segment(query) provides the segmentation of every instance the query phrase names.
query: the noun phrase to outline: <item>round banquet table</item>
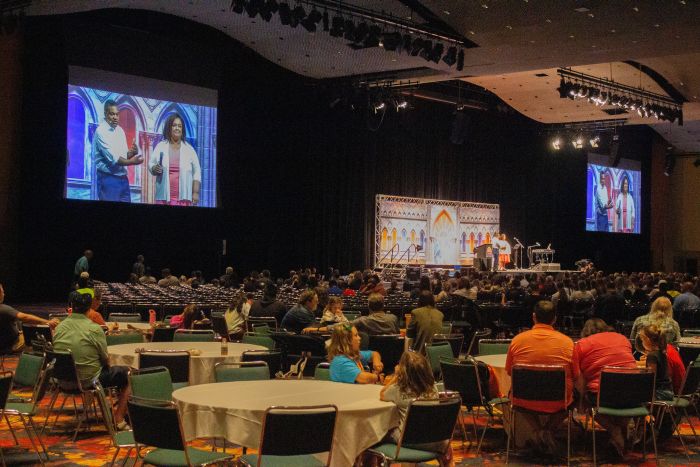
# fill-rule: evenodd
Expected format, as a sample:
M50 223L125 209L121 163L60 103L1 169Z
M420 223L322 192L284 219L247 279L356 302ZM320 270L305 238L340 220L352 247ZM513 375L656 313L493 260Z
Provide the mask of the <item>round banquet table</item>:
M498 380L499 391L505 396L509 393L511 385L511 377L506 372L505 367L507 354L497 354L491 355L475 356L474 358L477 360L485 363L492 367Z
M123 322L115 323L117 322L107 322L106 325L111 330L115 324L119 325L118 329L122 331L132 329L132 328L141 331L146 331L150 332L152 328L150 324L146 322L135 322L131 323Z
M338 407L331 466L352 466L355 459L361 452L382 440L388 430L398 424L398 414L395 404L378 400L381 386L349 384L315 380L265 380L207 384L194 387L186 387L175 391L172 396L181 413L185 437L189 440L196 438L221 437L233 443L255 449L259 447L261 427L265 410L271 406L307 406L333 404Z
M193 349L201 351L201 355L192 355L190 359L190 384L195 385L215 382L214 366L217 362L239 362L243 352L247 350L267 350L264 346L238 343L228 343L228 356L221 356L221 342L150 342L148 343L134 343L109 346L108 351L111 365L123 365L138 368L139 359L135 350L139 349L154 350L168 350L185 351Z

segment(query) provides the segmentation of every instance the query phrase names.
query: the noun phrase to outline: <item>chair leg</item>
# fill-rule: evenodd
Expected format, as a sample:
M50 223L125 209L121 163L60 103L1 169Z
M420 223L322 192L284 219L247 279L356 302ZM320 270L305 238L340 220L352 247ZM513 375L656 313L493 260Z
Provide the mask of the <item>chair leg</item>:
M653 445L656 464L659 465L658 451L657 449L656 436L653 423L649 423L652 437L652 441ZM645 431L645 439L646 437L646 429Z
M130 457L132 450L136 449L134 448L136 447L130 447L127 451L125 455L124 459L122 463L122 467L125 467L127 462ZM135 462L136 464L136 459Z
M38 448L36 444L24 418L21 414L18 414L19 417L22 423L29 439L35 451L36 452L42 466L44 466L45 465L41 453Z
M27 416L28 420L32 430L37 439L38 440L45 457L47 461L49 460L49 456L45 446L42 439L37 430L36 425L33 420L33 417L30 415Z
M670 414L672 422L674 426L674 430L678 435L680 441L683 447L685 454L689 461L690 461L689 453L687 447L684 442L683 437L680 431L680 424L681 423L676 423L676 420L677 414L674 408L671 408L671 412ZM680 418L679 421L680 422Z
M4 417L9 430L14 440L16 446L20 446L14 430L12 426L8 415L4 413Z
M592 440L593 452L593 463L594 467L597 465L596 443L595 421L595 411L593 411L591 415Z
M51 412L54 406L57 399L58 393L59 392L55 391L54 392L47 408L46 418L45 418L43 426L41 431L41 435L43 435L48 425L48 422L51 416Z
M690 418L686 408L683 408L683 411L684 415L690 426L693 434L695 443L696 445L698 444L698 440L696 432L694 428L694 426L691 419Z
M509 462L509 456L511 440L515 435L515 420L516 416L515 414L515 410L511 408L510 429L506 432L510 434L508 434L507 443L506 460L506 464L510 463ZM515 448L515 442L513 439L514 446Z
M115 452L110 462L110 467L111 467L115 464L114 463L118 456L118 454L121 448L117 446L115 450Z
M460 428L462 432L462 447L464 447L465 442L467 438L466 427L465 429L464 420L464 416L463 411L460 407L460 411L458 415L459 423Z
M567 430L567 466L570 466L571 450L571 431L572 415L572 411L570 410L568 411Z

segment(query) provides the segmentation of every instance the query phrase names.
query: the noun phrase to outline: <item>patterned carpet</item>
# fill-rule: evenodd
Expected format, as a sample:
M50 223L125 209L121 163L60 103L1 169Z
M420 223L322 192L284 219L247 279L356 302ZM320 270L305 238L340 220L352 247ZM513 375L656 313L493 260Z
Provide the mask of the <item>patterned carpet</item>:
M59 416L55 428L44 435L43 440L49 452L50 460L46 465L57 466L101 466L108 465L114 453L110 438L103 426L94 425L90 432L81 433L75 443L71 441L74 417L72 404L69 402ZM462 445L461 430L457 430L452 444L455 460L458 465L505 465L505 436L501 427L498 423L495 429L487 430L480 456L476 454L476 446ZM12 419L20 444L18 448L13 439L4 422L0 431L0 443L7 465L40 465L31 444L18 419ZM696 445L689 424L684 424L681 428L685 441L689 448L690 459L686 458L677 437L672 438L659 447L661 465L693 465L700 466L700 446ZM606 432L599 432L597 439L599 462L603 465L654 465L653 453L643 462L641 452L633 452L627 455L624 460L616 460L612 464L610 459L615 459L613 452L608 446ZM592 451L590 432L584 436L580 428L572 426L572 465L592 465ZM527 457L511 457L511 465L547 465L566 464L566 459L554 459ZM17 359L10 357L5 359L5 368L11 370L15 367ZM206 440L198 440L192 445L209 450L211 446ZM41 411L36 420L38 425L44 424L45 411ZM566 429L561 430L561 446L565 447ZM465 418L467 430L471 428L471 415ZM228 448L228 452L240 454L240 449ZM126 451L122 450L117 466L123 459ZM698 419L693 417L694 426L700 426ZM48 404L48 397L42 401L43 408ZM28 398L31 392L20 393ZM134 465L133 458L126 465ZM482 417L480 428L486 420ZM55 420L52 415L49 425ZM470 435L473 439L473 430Z

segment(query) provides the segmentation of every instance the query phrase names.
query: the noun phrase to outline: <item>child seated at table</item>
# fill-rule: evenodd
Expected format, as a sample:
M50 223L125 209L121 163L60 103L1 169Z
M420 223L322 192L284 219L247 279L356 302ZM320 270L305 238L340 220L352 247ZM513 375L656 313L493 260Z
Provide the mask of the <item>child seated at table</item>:
M361 339L355 327L347 323L341 323L333 328L330 344L328 348L328 358L330 362L330 381L345 383L372 384L383 381L383 367L380 354L374 351L360 351ZM368 371L370 362L372 363L372 371Z

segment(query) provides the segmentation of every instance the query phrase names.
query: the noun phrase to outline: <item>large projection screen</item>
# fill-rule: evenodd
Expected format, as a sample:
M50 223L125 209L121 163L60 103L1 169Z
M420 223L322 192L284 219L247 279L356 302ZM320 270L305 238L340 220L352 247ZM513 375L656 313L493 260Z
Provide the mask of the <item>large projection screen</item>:
M376 198L375 227L375 265L388 264L406 264L448 266L473 265L474 248L480 245L490 243L494 234L499 231L500 209L498 204L491 204L406 197L378 194Z

